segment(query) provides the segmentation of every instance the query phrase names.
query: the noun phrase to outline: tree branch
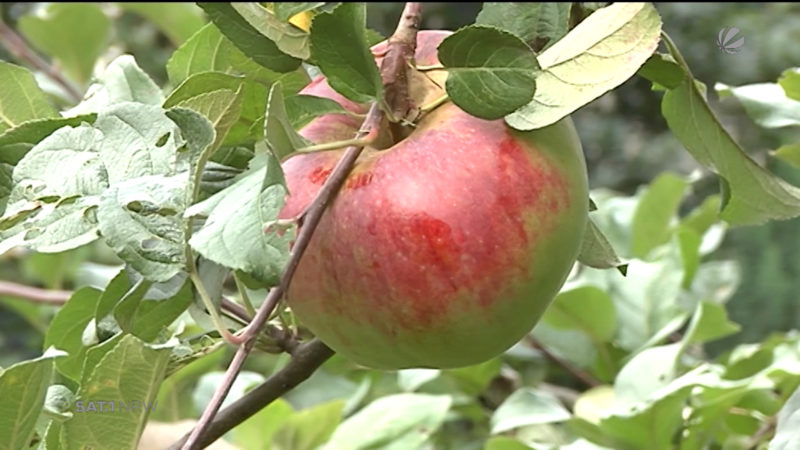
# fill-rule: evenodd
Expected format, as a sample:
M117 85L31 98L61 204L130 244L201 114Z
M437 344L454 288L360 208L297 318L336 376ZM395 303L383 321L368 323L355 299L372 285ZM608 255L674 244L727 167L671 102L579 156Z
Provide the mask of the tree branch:
M589 373L575 367L551 352L536 339L529 335L525 339L529 345L540 351L546 358L589 387L594 387L604 384L589 374Z
M58 306L62 305L69 299L72 294L70 291L42 289L8 281L0 281L0 295L4 295L22 298L33 302L53 305Z
M333 355L333 351L321 342L315 339L298 347L289 363L258 386L218 413L207 430L196 444L202 447L209 445L239 424L243 422L288 391L295 387L308 378L328 359ZM189 436L188 432L183 438L171 446L168 450L177 450L185 443Z
M73 102L78 102L82 99L82 93L68 80L34 51L20 35L10 27L0 17L0 43L17 59L42 72L56 83L61 86Z
M204 436L242 367L255 342L256 337L264 326L268 318L287 291L301 259L325 210L347 178L364 146L351 146L346 149L343 155L305 212L301 226L279 284L271 289L252 321L240 334L243 343L239 346L221 382L199 420L181 448L185 450L199 449L206 440ZM416 49L416 36L420 21L421 4L408 2L405 7L397 29L388 42L387 51L381 65L382 80L395 80L393 86L386 89L384 103L393 110L405 107L408 103L407 71ZM370 108L366 118L354 139L362 139L376 136L384 116L377 101ZM279 384L284 387L275 398L298 384L300 380L292 384ZM267 406L274 398L259 406ZM295 355L300 351L296 348Z

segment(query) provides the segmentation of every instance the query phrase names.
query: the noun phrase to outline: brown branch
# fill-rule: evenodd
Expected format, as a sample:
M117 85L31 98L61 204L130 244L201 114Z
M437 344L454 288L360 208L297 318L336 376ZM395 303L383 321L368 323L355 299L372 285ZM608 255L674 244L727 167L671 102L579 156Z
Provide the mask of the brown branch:
M185 450L200 449L206 433L242 367L255 342L256 337L279 302L284 296L300 261L326 208L333 199L352 169L364 146L350 146L345 152L305 212L302 226L299 231L279 284L271 289L252 321L239 336L244 341L238 348L221 382L199 420L181 448ZM387 52L381 65L382 79L407 80L408 61L413 58L416 48L416 38L421 11L421 3L407 3L397 29L388 42ZM371 107L355 139L377 135L384 114L377 101ZM402 88L398 84L386 90L387 96L392 92L406 92L405 96L399 95L384 99L387 106L393 110L398 108L398 103L404 101L408 105L407 86ZM296 383L290 386L283 383L286 388L281 392L289 391ZM269 402L260 405L266 406Z
M525 339L528 344L542 353L546 358L589 387L594 387L604 384L595 378L587 372L573 366L569 363L551 352L536 339L529 335Z
M6 281L0 281L0 295L4 295L16 297L38 303L48 304L58 306L63 305L69 299L72 294L70 291L42 289L17 283Z
M256 387L218 413L196 445L202 447L208 446L239 424L243 422L288 391L295 387L312 375L323 363L333 355L333 351L318 340L313 340L298 347L287 365ZM168 450L177 450L187 441L189 433L171 446Z
M0 17L0 43L17 59L42 72L52 80L63 88L73 102L77 102L81 100L82 96L81 92L57 70L35 52L19 34L10 27Z

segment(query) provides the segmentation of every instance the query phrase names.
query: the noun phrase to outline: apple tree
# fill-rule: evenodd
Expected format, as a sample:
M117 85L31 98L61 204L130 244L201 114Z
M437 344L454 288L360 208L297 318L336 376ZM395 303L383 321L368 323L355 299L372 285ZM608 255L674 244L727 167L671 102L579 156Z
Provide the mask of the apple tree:
M697 79L651 3L484 3L472 24L455 30L420 30L426 4L406 3L394 33L385 37L366 26L368 3L197 3L43 4L0 27L9 62L0 62L0 255L36 274L44 289L8 280L0 283L6 306L40 327L41 354L0 367L0 449L68 449L203 448L212 444L247 449L470 448L481 449L615 449L798 448L800 444L800 336L790 331L710 357L703 345L738 332L724 308L738 281L738 266L712 257L729 227L757 225L800 216L800 190L755 161L716 117L705 83ZM697 165L696 177L664 172L630 197L587 186L587 170L571 114L634 77L648 81L666 124ZM714 87L718 96L736 98L760 127L800 124L800 75L791 68L775 83ZM163 59L164 83L158 84L131 55L110 44L122 12L138 15L164 34L175 50ZM718 193L688 202L700 177L718 182ZM786 142L774 155L800 166L796 142Z

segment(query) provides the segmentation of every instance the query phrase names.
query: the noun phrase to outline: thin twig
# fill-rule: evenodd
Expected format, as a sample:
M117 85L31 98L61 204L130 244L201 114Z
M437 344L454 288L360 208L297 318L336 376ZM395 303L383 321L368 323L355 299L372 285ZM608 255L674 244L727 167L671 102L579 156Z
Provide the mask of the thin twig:
M529 335L525 339L531 346L538 350L549 360L589 387L594 387L604 384L595 378L587 372L573 366L569 363L551 352L536 339Z
M199 447L208 446L239 424L243 422L288 391L296 386L309 377L329 358L333 355L333 351L318 340L313 340L299 346L294 353L292 358L286 366L271 376L261 384L219 412L198 442ZM188 440L188 433L167 450L177 450Z
M4 295L16 297L38 303L48 304L58 306L63 305L71 296L73 292L61 290L51 290L38 288L12 282L4 281L0 281L0 295Z
M0 43L17 59L26 63L32 67L42 72L63 88L73 102L79 102L82 97L81 92L57 70L35 52L19 34L10 27L0 18Z
M244 341L238 348L222 380L198 422L181 448L185 450L192 450L200 448L202 438L218 411L240 371L247 356L254 346L256 337L279 302L288 290L292 278L303 254L325 210L346 179L362 150L363 146L350 146L345 152L304 214L301 226L279 284L271 289L252 321L238 336ZM409 2L405 7L396 31L388 41L387 52L381 64L381 73L385 88L382 103L387 103L392 110L399 110L411 106L408 96L407 76L408 64L415 54L417 33L421 19L421 4ZM384 114L377 102L372 104L361 128L353 139L373 138L378 133ZM283 392L287 391L292 387L288 387ZM261 407L267 406L264 402Z

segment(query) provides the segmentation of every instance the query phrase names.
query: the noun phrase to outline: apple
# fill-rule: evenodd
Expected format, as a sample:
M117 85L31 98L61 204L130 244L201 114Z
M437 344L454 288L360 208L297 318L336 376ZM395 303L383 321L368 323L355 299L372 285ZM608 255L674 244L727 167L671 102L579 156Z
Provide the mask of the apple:
M588 213L587 174L580 143L570 118L541 129L523 133L510 128L503 120L488 121L471 116L449 101L423 116L408 134L398 137L385 129L377 145L365 148L350 175L321 220L301 261L288 291L288 303L299 321L331 348L363 366L381 369L397 369L414 367L451 368L480 363L502 353L531 330L563 284L578 255ZM339 159L343 150L293 155L282 163L290 193L280 218L296 217L311 202ZM340 114L320 116L299 132L314 143L351 139L361 123L359 119ZM443 95L445 71L412 75L410 91L417 106ZM421 31L418 36L417 64L436 64L436 48L449 31ZM333 91L323 78L316 79L300 93L335 99L348 109L363 114L367 106L355 104ZM378 44L372 51L379 56L385 44Z

